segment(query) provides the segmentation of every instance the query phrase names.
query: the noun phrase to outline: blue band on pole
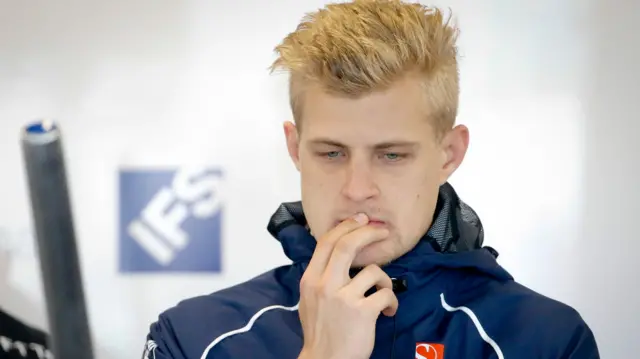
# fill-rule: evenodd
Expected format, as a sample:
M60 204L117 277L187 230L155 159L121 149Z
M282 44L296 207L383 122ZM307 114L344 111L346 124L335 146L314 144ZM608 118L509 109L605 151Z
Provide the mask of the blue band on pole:
M52 121L48 121L46 120L44 121L40 121L29 125L25 128L25 132L29 133L30 134L43 134L51 132L56 130L57 126Z

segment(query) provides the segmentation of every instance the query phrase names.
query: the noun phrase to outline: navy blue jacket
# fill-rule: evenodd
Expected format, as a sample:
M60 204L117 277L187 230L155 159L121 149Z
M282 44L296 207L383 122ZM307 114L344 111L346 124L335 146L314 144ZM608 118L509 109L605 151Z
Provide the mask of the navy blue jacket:
M496 262L497 252L491 248L482 246L483 236L482 226L475 212L458 198L452 187L446 183L441 189L433 225L413 250L382 269L395 280L399 309L394 317L380 316L377 322L375 346L371 358L470 359L599 359L598 349L592 332L575 309L537 293L515 282L511 275ZM313 253L316 242L307 229L300 203L284 203L272 217L268 229L281 243L292 264L276 268L244 283L204 296L184 300L160 315L158 321L151 325L143 357L159 359L226 359L251 358L296 359L302 347L303 338L297 310L299 298L299 281Z

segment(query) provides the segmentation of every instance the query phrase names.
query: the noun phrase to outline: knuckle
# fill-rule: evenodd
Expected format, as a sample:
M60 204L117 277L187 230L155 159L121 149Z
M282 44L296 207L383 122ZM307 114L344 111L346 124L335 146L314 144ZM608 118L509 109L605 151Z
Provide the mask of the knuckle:
M336 296L336 298L341 304L343 306L349 309L350 310L358 309L358 305L357 301L354 300L344 293L341 293Z
M384 273L383 271L378 265L374 264L369 264L371 265L367 265L363 270L364 271L367 273L377 277L377 276L384 275Z
M343 237L343 239L337 242L335 246L335 250L339 251L340 253L344 253L346 254L351 253L354 249L353 241L347 240Z
M392 283L391 278L384 272L380 266L373 264L371 264L363 269L366 275L377 280L379 284L385 287L391 287Z
M324 281L320 281L316 283L315 283L313 287L314 294L321 298L329 298L331 295L328 284L327 286Z
M336 242L340 240L341 236L337 235L333 232L328 232L330 233L325 234L321 239L317 241L316 250L329 251L333 249L336 244Z
M299 287L300 285L300 291L303 293L309 293L313 288L312 281L307 277L303 276L300 281Z
M382 298L384 302L389 303L390 303L394 300L395 296L395 295L391 289L386 287L379 290L378 291L378 295Z
M323 251L328 248L332 246L332 241L331 236L325 235L317 241L315 251Z
M387 293L388 299L391 304L397 304L398 300L396 295L393 291L392 289L387 289Z
M386 287L379 290L382 296L386 297L384 298L389 298L394 296L392 289Z

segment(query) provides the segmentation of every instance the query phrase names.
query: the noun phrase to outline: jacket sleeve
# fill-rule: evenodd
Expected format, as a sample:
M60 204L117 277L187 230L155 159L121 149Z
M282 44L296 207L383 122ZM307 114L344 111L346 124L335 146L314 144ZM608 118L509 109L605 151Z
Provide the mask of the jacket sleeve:
M571 337L566 348L564 355L561 356L562 359L600 359L599 351L593 332L584 321L581 321Z
M151 324L149 332L147 336L141 359L187 359L182 350L169 322L161 315L157 322Z

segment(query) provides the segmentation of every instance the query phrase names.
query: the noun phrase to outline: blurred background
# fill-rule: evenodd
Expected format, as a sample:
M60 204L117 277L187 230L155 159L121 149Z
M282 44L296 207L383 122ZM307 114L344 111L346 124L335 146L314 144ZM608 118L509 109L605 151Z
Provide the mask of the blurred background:
M188 297L205 294L243 281L287 261L278 243L266 231L267 221L280 202L299 199L298 175L287 157L281 123L290 118L285 75L268 75L275 45L295 27L304 13L324 6L324 0L162 1L140 0L84 1L76 0L40 1L0 0L0 307L37 328L47 329L46 312L19 145L20 126L42 117L56 119L62 128L90 322L98 359L139 358L149 326L160 312ZM635 142L640 129L639 27L640 3L626 0L572 0L500 1L441 0L429 3L451 8L461 29L460 39L462 95L459 122L470 126L471 142L468 158L451 181L462 198L478 212L486 229L486 243L500 251L499 262L525 285L577 308L595 333L603 358L638 358L640 310L638 220L640 213L640 143ZM177 188L191 166L222 194L212 206L219 209L202 224L184 224L185 248L155 246L127 231L143 209L165 192L180 198Z

